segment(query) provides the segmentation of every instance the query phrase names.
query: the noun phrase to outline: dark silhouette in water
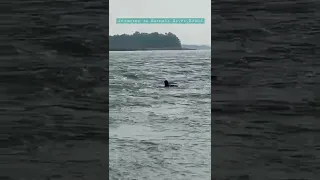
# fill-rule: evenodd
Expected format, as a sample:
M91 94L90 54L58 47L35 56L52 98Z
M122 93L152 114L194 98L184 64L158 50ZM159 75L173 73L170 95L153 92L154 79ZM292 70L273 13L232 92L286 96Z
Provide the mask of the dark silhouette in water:
M177 85L172 84L168 84L170 83L166 80L164 81L165 87L177 87Z

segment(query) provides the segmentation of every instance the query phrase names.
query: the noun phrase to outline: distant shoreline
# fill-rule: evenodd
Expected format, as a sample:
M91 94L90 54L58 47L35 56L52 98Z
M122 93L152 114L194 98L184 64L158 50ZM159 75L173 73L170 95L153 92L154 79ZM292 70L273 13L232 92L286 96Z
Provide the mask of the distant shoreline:
M116 48L114 49L109 49L109 51L146 51L161 50L196 50L198 49L183 48L150 48L134 49L124 49Z

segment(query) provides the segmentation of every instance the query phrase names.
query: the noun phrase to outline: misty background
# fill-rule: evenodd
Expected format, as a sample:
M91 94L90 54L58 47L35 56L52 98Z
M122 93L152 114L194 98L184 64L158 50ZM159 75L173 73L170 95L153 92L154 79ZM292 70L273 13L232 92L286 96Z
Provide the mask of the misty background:
M164 33L171 32L177 35L181 42L181 44L204 45L211 45L211 1L207 0L198 1L190 0L177 0L173 1L165 0L161 1L155 0L137 0L133 1L129 0L111 0L109 3L109 35L122 34L131 34L136 31L149 33L154 32ZM116 18L205 18L205 24L116 24Z

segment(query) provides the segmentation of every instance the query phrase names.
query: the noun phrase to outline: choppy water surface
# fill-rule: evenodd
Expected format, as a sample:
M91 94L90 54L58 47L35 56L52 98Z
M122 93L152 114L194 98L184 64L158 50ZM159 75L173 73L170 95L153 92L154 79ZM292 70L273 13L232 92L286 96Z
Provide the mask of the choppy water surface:
M214 179L266 179L270 180L291 179L302 179L315 180L320 178L320 110L320 58L319 54L320 32L320 25L319 0L299 0L292 1L213 1L212 20L212 74L220 77L219 81L214 82L212 89L213 142L212 147L212 175Z
M107 41L107 2L92 1L88 2L79 0L63 1L21 1L13 0L1 2L2 9L2 22L0 40L1 51L0 64L0 138L1 142L0 157L0 179L30 180L59 179L63 180L96 179L106 179L108 164L107 144L108 126L107 122L108 114L107 49L106 45Z
M109 101L110 115L109 125L110 147L110 179L153 179L198 180L210 179L210 153L210 139L211 120L210 113L210 82L210 51L149 51L147 52L110 52L110 97ZM180 85L176 88L163 88L163 82L165 78Z

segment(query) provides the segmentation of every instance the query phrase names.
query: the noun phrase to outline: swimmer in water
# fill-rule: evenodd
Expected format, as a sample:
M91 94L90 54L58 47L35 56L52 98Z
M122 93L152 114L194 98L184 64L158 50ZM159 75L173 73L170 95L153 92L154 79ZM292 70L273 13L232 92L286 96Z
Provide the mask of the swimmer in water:
M168 84L170 83L166 80L164 81L165 87L177 87L177 85L172 84Z

